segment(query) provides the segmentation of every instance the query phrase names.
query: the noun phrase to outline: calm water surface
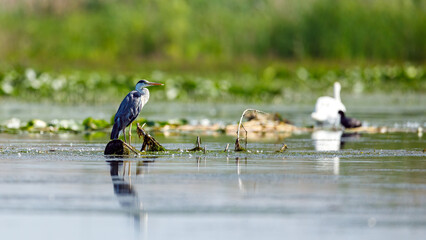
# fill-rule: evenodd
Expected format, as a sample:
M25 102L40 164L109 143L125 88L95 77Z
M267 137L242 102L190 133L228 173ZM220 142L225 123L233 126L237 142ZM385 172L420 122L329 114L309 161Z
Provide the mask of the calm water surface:
M426 127L424 96L379 98L343 98L350 115L362 120L365 125L399 127L414 133L382 134L348 134L340 132L318 131L311 134L300 134L273 136L266 139L250 139L248 147L252 153L224 153L225 144L234 144L235 138L227 136L203 136L203 144L209 149L208 154L180 152L163 155L147 155L142 158L108 159L102 155L108 139L106 132L88 135L62 134L0 134L0 231L2 239L225 239L358 239L424 239L426 232L426 142L424 136L415 132L418 127ZM254 108L269 112L278 112L298 126L313 124L309 116L314 105L275 104L264 106L240 104L216 104L194 103L182 104L151 102L143 109L142 116L152 120L167 120L175 118L187 118L194 123L211 122L236 122L245 108ZM67 106L33 103L3 102L0 106L0 122L15 117L24 121L37 118L47 121L58 119L82 120L90 116L109 120L118 107L112 104L103 106ZM195 135L164 136L154 136L169 149L188 149L193 147ZM283 142L290 148L283 154L275 153ZM141 142L135 141L134 145L140 147Z
M186 119L195 124L212 122L227 123L233 123L238 121L244 109L252 108L271 113L277 112L297 126L305 126L315 124L310 117L316 101L310 96L306 97L312 101L299 103L260 104L232 103L185 103L150 101L144 108L140 116L152 120ZM384 126L411 129L415 129L420 126L426 129L426 95L417 94L400 95L342 96L347 109L347 115L362 120L364 126ZM54 119L71 119L81 121L88 117L103 119L109 121L118 108L119 103L94 106L78 104L74 105L61 105L49 103L27 103L12 101L3 101L0 105L0 123L12 118L17 118L23 121L34 119L41 119L45 121L50 121Z
M142 158L108 159L103 156L107 135L95 137L69 134L57 135L24 134L20 135L0 134L0 231L3 239L250 239L361 239L423 239L426 235L426 169L425 138L416 133L347 135L340 132L320 131L312 134L292 135L287 137L250 142L248 146L252 153L222 153L226 143L233 144L233 137L203 137L203 145L207 146L208 154L180 152L166 155L147 155ZM170 149L187 149L193 146L194 136L165 136L157 135L157 139ZM284 141L289 148L284 154L274 153Z

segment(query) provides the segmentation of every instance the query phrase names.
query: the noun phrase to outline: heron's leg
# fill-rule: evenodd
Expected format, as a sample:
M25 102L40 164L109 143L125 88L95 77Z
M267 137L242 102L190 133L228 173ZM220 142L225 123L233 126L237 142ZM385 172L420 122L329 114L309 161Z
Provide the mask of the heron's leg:
M123 131L124 138L126 143L127 143L125 131L125 127L122 131Z
M129 128L129 146L131 143L131 133L132 127L132 123L130 123Z

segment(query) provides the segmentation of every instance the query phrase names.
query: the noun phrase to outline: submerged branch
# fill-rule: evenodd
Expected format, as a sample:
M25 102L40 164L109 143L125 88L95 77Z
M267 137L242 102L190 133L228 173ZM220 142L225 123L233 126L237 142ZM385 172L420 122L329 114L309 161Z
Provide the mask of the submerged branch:
M237 138L239 138L240 134L240 130L242 123L244 117L247 112L249 111L260 112L258 113L269 114L267 113L259 110L253 109L246 109L242 114L240 119L237 131Z
M285 144L283 144L281 148L279 149L281 150L275 151L281 153L282 153L288 149L287 145Z
M255 109L246 109L242 114L238 125L237 132L237 138L235 144L235 151L246 151L247 145L247 131L242 124L243 119L246 113L250 111L258 113L268 114L268 113ZM242 126L246 133L245 146L246 148L241 147L240 142L240 130Z
M228 152L229 147L229 143L228 143L225 148L224 152Z
M141 127L139 123L137 123L137 133L139 137L139 138L143 137L143 143L141 149L141 151L154 151L158 152L162 151L166 151L166 150L159 142L143 129L143 127L145 124Z
M235 146L234 150L238 152L239 151L246 151L246 149L242 147L241 146L239 140L239 138L237 138L235 144Z
M187 150L190 151L204 151L205 154L205 147L204 150L201 146L201 139L198 135L197 137L195 145L195 147L191 149Z

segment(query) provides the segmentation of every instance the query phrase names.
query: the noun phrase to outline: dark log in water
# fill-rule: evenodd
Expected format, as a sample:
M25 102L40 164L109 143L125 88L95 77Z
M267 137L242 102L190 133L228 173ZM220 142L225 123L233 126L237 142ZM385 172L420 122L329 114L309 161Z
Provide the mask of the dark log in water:
M137 150L132 146L118 139L114 140L111 140L107 145L104 152L105 155L124 156L135 155L139 155L144 151L153 151L157 152L162 151L166 151L166 149L156 140L146 132L137 124L137 132L139 137L143 137L143 142L142 147L140 151Z
M111 140L107 145L104 152L105 155L118 155L118 156L135 154L138 155L141 153L132 146L126 143L121 140L117 139L114 140Z

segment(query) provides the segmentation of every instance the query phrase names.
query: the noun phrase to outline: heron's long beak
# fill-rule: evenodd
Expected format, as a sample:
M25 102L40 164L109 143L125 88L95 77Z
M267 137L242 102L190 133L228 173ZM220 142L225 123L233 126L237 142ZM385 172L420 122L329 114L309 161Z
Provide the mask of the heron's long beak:
M150 82L146 84L150 86L160 85L160 86L165 84L160 83Z

